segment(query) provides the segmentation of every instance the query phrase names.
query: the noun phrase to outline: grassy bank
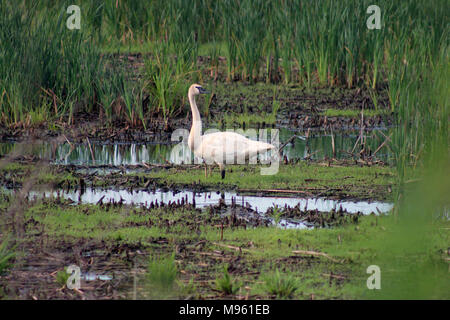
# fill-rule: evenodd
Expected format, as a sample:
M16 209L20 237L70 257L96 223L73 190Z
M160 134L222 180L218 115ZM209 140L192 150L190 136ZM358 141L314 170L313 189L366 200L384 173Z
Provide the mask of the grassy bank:
M348 198L363 198L382 199L390 198L389 191L394 180L394 176L390 168L382 166L362 167L356 166L328 165L328 163L316 164L299 163L295 165L281 165L278 172L274 175L260 176L261 167L255 166L232 166L227 169L226 178L222 180L217 168L210 176L205 177L203 168L183 170L178 169L164 170L144 175L148 178L163 181L165 185L182 186L202 185L208 188L225 188L239 190L243 192L274 194L275 190L298 191L300 196L303 191L303 196L314 195L343 197Z
M308 164L303 162L295 165L281 165L277 174L264 176L260 175L261 166L246 166L236 165L227 167L226 179L222 180L218 168L214 170L205 177L203 166L176 166L166 169L156 167L148 170L141 167L142 173L115 173L98 176L69 169L63 166L48 167L32 165L9 164L0 170L0 179L5 186L19 188L33 176L34 187L40 187L79 188L81 182L87 186L107 188L132 188L137 189L148 188L191 189L200 191L205 190L235 190L242 193L265 194L280 194L305 197L314 196L354 199L392 199L395 191L395 176L391 168L377 165L371 166L358 166L347 163L336 164L332 162L316 163L312 162Z
M90 271L112 276L111 287L120 282L121 296L129 298L234 298L347 299L376 298L378 294L366 288L367 277L366 268L376 262L384 249L382 245L373 247L373 241L381 243L395 229L394 217L382 216L362 216L357 223L331 229L301 230L285 230L274 227L245 228L241 223L210 212L185 208L171 209L167 208L149 209L120 206L109 207L90 205L75 206L55 200L33 202L23 213L23 221L26 226L26 233L17 253L22 265L36 264L47 259L43 251L60 258L51 265L41 265L36 271L49 282L44 290L31 286L13 268L10 273L10 288L23 284L30 288L29 292L39 292L41 298L56 296L70 298L70 289L57 290L62 286L56 281L56 273L77 260L83 272ZM446 249L448 235L439 231L432 236L433 248L427 252L427 257L439 265L445 264L440 251ZM82 282L81 290L86 297L94 297L101 292L102 282ZM123 277L123 271L131 268L137 271L138 287L133 289L133 276ZM442 283L436 288L434 298L445 298L447 292ZM167 290L154 290L151 286L165 281ZM385 270L382 280L395 275L395 271ZM173 280L165 280L170 266L173 270ZM75 247L80 258L63 248ZM400 262L408 262L408 257L400 256ZM164 258L174 254L174 262ZM7 290L6 294L14 297L15 292ZM442 273L435 273L433 277L438 278ZM162 271L158 266L165 266L166 271ZM229 276L224 278L224 267ZM422 256L415 262L422 263Z

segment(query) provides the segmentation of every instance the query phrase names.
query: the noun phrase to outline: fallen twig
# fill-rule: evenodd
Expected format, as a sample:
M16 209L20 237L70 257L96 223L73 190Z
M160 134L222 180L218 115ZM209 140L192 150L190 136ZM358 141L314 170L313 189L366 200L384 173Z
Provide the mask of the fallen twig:
M329 274L322 274L323 276L339 279L346 279L346 277L341 275Z
M92 158L93 164L95 164L95 159L93 151L88 137L86 137L89 147Z
M248 249L243 248L230 245L222 244L214 242L212 242L212 244L222 247L228 248L233 250L241 252L241 251L245 251L250 252L253 251Z
M72 144L64 134L62 134L63 136L70 146L72 149L73 145Z
M372 155L371 157L374 157L379 150L389 141L390 141L390 139L391 135L388 137L386 137L385 141L378 147Z
M284 147L295 139L296 136L297 138L297 135L294 135L291 137L282 145L281 146L278 150L279 151L281 151Z
M342 263L342 261L340 261L322 252L311 251L301 250L295 250L291 253L299 254L317 256L321 256L326 258L334 262L338 263Z

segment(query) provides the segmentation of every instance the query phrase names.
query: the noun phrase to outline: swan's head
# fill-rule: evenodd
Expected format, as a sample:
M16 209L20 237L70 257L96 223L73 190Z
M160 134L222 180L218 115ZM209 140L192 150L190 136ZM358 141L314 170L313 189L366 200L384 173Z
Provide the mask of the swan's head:
M208 93L201 85L197 84L194 84L190 86L189 91L189 95L196 95Z

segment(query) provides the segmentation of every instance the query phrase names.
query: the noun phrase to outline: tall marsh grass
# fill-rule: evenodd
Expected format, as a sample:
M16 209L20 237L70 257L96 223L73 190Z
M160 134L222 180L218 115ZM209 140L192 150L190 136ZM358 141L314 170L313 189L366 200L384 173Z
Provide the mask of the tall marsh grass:
M96 105L96 96L102 73L102 61L97 49L81 31L72 32L66 28L66 14L64 9L52 12L53 16L39 15L36 6L25 7L29 2L20 2L14 3L1 1L0 7L0 121L5 124L31 122L34 114L40 121L49 116L58 117L65 116L70 113L74 102L79 102L87 112L92 112Z
M291 1L269 2L261 0L228 0L224 1L200 0L189 2L178 0L139 2L119 1L106 2L93 0L82 3L82 29L74 32L65 28L67 0L48 3L40 1L2 1L0 5L0 103L2 124L44 120L49 115L58 117L72 113L76 101L88 113L101 105L108 116L112 112L109 106L120 95L126 100L128 114L143 120L145 111L135 106L118 85L110 85L115 80L106 77L100 49L115 42L132 43L152 42L152 55L147 63L147 90L153 100L151 107L162 112L166 120L177 112L183 102L179 97L184 89L183 79L199 79L197 61L198 49L201 44L208 44L212 57L212 67L217 68L217 52L225 54L227 79L239 78L250 81L266 80L271 82L298 83L306 86L327 85L363 86L371 89L372 100L376 101L376 89L387 87L391 111L397 115L399 130L394 140L399 165L415 164L426 150L427 140L433 138L430 130L438 130L438 136L446 138L447 105L440 90L437 95L434 80L445 82L448 78L448 55L450 26L446 13L450 8L448 1L377 1L381 11L381 29L370 30L366 27L368 1ZM143 94L142 88L131 90L133 94ZM437 87L445 91L446 82Z

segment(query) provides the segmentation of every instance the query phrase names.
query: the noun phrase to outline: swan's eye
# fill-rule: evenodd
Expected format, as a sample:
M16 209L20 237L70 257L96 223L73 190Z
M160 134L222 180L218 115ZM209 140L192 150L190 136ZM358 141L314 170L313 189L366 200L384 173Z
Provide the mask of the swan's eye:
M196 86L196 87L201 95L202 94L208 93L204 88L200 86Z

